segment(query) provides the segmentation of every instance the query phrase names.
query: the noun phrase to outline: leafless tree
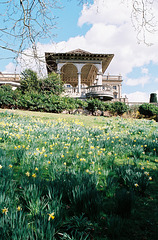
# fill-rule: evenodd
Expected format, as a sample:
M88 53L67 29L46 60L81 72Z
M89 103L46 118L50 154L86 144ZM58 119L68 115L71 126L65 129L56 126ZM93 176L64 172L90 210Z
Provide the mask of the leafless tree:
M23 54L27 55L25 49L31 47L32 49L33 56L36 60L38 58L36 48L36 44L40 39L40 41L45 38L53 39L54 35L53 34L53 30L56 26L56 21L57 19L53 13L56 8L61 8L60 1L54 0L2 0L0 3L0 19L4 27L0 29L0 48L11 51L15 54L15 59L19 58L19 55Z
M158 23L156 17L154 13L154 3L158 2L158 0L118 0L119 2L123 4L127 4L128 8L129 6L131 10L131 21L133 26L136 31L136 35L137 37L138 43L143 42L148 45L152 45L153 44L149 42L147 38L147 35L155 32L156 30L157 32ZM88 1L84 0L79 0L80 4L86 3ZM100 0L93 0L95 1L90 0L91 4L93 2L99 3ZM102 0L103 4L106 4L107 0Z
M66 4L66 1L60 0L1 0L0 5L0 18L3 28L0 28L0 48L13 52L15 59L19 59L22 54L27 55L34 58L35 60L39 61L41 60L37 54L37 50L36 46L37 42L45 38L49 38L49 41L54 39L54 29L57 25L57 19L54 12L58 8L62 8L62 4ZM137 32L137 36L140 42L142 40L146 43L146 33L155 31L156 21L154 16L153 5L156 0L117 0L123 3L127 2L132 7L131 18L133 25ZM100 0L76 0L76 4L83 4L87 2L92 3ZM33 51L24 51L29 48ZM75 1L73 0L66 0L69 1Z
M127 4L132 4L131 19L134 28L135 28L137 36L138 42L138 43L143 42L148 45L152 45L153 44L149 41L148 40L147 35L155 32L156 30L157 32L157 20L155 15L154 14L154 3L158 0L123 0L129 3Z

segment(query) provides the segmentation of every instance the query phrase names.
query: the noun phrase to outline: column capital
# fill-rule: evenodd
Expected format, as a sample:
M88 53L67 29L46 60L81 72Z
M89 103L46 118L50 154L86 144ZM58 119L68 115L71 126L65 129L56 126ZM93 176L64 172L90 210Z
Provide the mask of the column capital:
M103 75L103 73L99 71L98 70L97 75Z

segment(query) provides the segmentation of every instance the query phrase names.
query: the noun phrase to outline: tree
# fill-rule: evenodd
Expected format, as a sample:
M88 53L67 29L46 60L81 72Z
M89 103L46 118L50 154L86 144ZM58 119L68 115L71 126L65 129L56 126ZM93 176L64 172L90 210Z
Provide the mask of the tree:
M20 88L19 90L23 93L32 92L36 92L44 94L52 94L59 95L64 91L63 84L61 80L59 75L53 72L43 79L39 79L36 72L35 72L30 69L26 69L21 73L21 77Z
M41 80L41 91L42 89L43 93L47 93L47 94L51 93L56 95L60 95L64 90L63 86L63 82L61 80L59 75L53 72L50 74L49 74L47 78Z
M31 69L28 69L24 70L21 74L20 91L21 89L22 93L34 91L40 91L40 83L37 76L37 73L31 70Z
M4 26L3 28L0 28L0 48L11 51L15 54L14 57L16 60L22 55L26 55L33 58L37 61L44 61L37 55L37 42L42 39L47 38L52 39L54 35L53 31L56 26L56 22L57 18L54 14L54 9L61 8L62 1L54 0L2 0L0 3L0 19ZM153 3L157 0L117 0L121 2L128 2L132 7L131 17L133 25L137 31L137 35L138 39L142 39L146 42L146 33L155 31L155 20L153 10ZM87 2L89 3L93 3L93 1L100 1L98 0L76 0L76 3L83 4ZM24 51L29 48L33 51ZM71 1L73 0L66 0Z
M156 30L157 22L154 15L154 9L153 5L156 0L131 0L132 7L131 18L133 25L137 33L137 35L138 41L142 41L148 45L150 45L153 43L146 42L146 34L150 33L154 33ZM123 0L126 1L128 2L128 0Z
M53 13L54 8L60 8L58 1L54 0L2 0L0 3L0 7L1 11L0 18L3 23L5 27L0 29L1 36L0 45L1 48L12 51L15 55L16 58L18 58L20 54L28 54L24 50L30 47L33 49L33 57L37 59L36 45L37 41L47 37L52 38L52 31L56 25L56 19ZM12 44L9 43L12 42Z

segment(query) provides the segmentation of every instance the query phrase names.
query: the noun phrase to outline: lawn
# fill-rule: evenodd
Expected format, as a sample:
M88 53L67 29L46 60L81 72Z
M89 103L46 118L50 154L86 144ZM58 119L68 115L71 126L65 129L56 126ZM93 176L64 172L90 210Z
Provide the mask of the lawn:
M158 230L158 124L152 120L143 120L125 119L118 117L111 118L87 116L44 113L14 110L10 111L0 110L0 219L0 239L17 240L21 239L28 240L56 240L60 239L79 240L97 240L102 239L107 240L116 239L123 240L127 239L144 240L157 240Z

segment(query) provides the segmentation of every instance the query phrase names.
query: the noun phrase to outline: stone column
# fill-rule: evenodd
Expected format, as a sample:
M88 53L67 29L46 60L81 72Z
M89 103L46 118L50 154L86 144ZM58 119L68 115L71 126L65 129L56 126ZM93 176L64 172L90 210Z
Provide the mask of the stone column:
M78 93L81 93L81 72L78 72Z
M102 74L103 76L102 72L98 72L97 77L98 77L98 81L97 85L102 85Z
M121 92L122 89L120 88L123 86L119 85L118 88L118 98L121 98L122 93Z

